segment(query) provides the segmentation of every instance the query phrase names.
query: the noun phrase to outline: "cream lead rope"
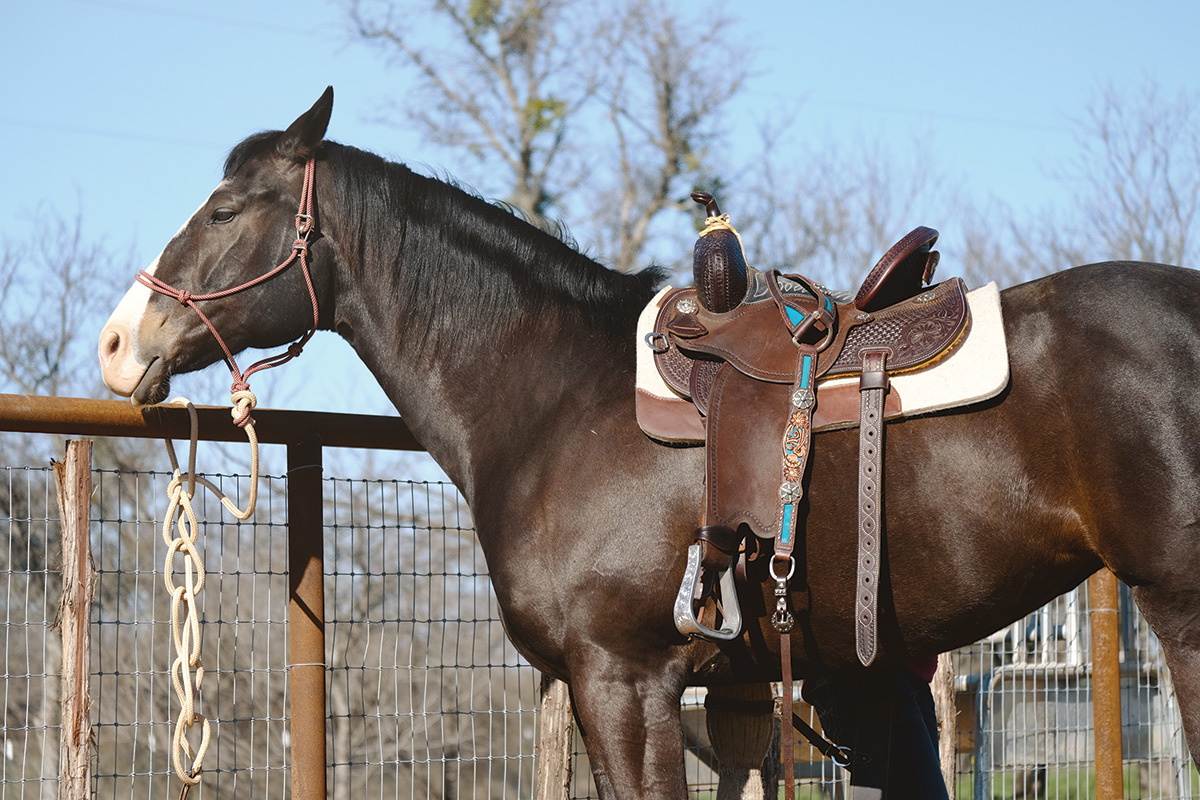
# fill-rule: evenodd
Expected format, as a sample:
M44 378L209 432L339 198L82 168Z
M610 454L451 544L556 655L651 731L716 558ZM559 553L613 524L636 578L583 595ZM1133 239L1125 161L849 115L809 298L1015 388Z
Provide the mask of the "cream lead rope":
M250 494L245 510L241 510L213 483L197 475L195 467L198 438L198 416L192 403L183 397L171 402L187 408L191 424L190 446L187 473L181 473L172 440L165 440L174 475L167 488L169 503L162 530L163 538L168 548L164 565L164 581L171 598L171 620L175 657L170 669L171 680L181 705L172 739L172 760L177 775L184 784L180 797L185 797L191 787L199 784L203 760L211 741L210 721L197 711L197 697L204 675L204 669L200 661L200 611L198 599L206 578L202 556L197 546L199 527L192 503L198 484L214 493L226 509L237 519L246 520L253 514L257 499L258 469L258 442L250 412L256 406L256 398L248 389L232 394L234 406L231 411L235 424L244 427L251 450ZM176 585L174 572L176 555L183 557L183 585ZM190 730L200 723L200 742L195 747L187 737ZM185 759L191 760L191 769L186 766Z

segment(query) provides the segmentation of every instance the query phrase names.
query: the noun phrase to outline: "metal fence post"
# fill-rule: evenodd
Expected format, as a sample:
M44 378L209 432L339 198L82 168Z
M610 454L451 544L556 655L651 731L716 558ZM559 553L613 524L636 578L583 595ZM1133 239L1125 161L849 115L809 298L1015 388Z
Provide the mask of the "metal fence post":
M93 590L93 574L89 535L92 443L89 439L68 441L63 462L52 461L56 482L62 530L62 571L63 585L59 613L62 648L60 753L59 758L59 800L85 800L91 796L90 747L91 729L89 712L90 640L90 614Z
M1092 680L1094 729L1095 733L1096 800L1115 800L1124 797L1122 762L1122 728L1120 687L1118 593L1117 578L1107 569L1103 568L1089 578L1090 615L1092 642Z
M295 800L326 800L326 719L323 551L322 439L316 434L287 446L289 558L289 622L290 751L292 796Z

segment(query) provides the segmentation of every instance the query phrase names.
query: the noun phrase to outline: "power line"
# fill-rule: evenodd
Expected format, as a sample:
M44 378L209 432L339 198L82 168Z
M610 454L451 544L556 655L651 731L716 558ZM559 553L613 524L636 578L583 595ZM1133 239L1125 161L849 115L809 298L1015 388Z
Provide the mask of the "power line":
M28 120L0 117L0 125L21 128L58 133L173 146L179 146L206 150L226 148L228 144L219 144L204 141L126 131L33 120Z
M326 39L319 28L312 27L307 28L231 18L226 16L209 15L181 9L177 6L147 5L116 0L67 0L78 4L159 16L227 26L244 29L251 29L297 36Z
M796 101L801 103L879 115L908 117L927 120L966 123L993 128L1001 128L1042 133L1062 133L1066 130L1063 126L944 111L936 108L909 108L821 98L807 94L803 96L783 92L746 89L745 94L770 99Z

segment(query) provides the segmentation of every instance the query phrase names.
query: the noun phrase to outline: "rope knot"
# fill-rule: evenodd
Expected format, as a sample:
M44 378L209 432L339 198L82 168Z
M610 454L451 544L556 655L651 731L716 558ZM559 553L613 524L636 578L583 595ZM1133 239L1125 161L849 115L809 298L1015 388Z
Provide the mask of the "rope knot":
M191 292L186 290L180 290L178 293L177 298L180 303L185 306L192 302L192 298L193 296Z
M290 345L287 349L287 353L290 358L295 358L301 355L303 348L301 344L297 342Z
M293 250L302 254L306 254L308 249L308 241L302 238L297 238L292 245Z
M231 398L234 406L231 410L231 416L235 425L244 429L247 425L253 425L253 420L250 416L250 412L257 406L257 397L247 388L233 391Z

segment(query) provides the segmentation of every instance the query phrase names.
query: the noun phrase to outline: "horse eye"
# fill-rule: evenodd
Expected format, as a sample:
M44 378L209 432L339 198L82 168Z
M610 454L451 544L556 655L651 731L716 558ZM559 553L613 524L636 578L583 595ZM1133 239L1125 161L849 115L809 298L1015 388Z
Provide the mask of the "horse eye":
M237 216L237 212L228 208L218 208L212 214L210 222L214 224L222 224L230 222Z

